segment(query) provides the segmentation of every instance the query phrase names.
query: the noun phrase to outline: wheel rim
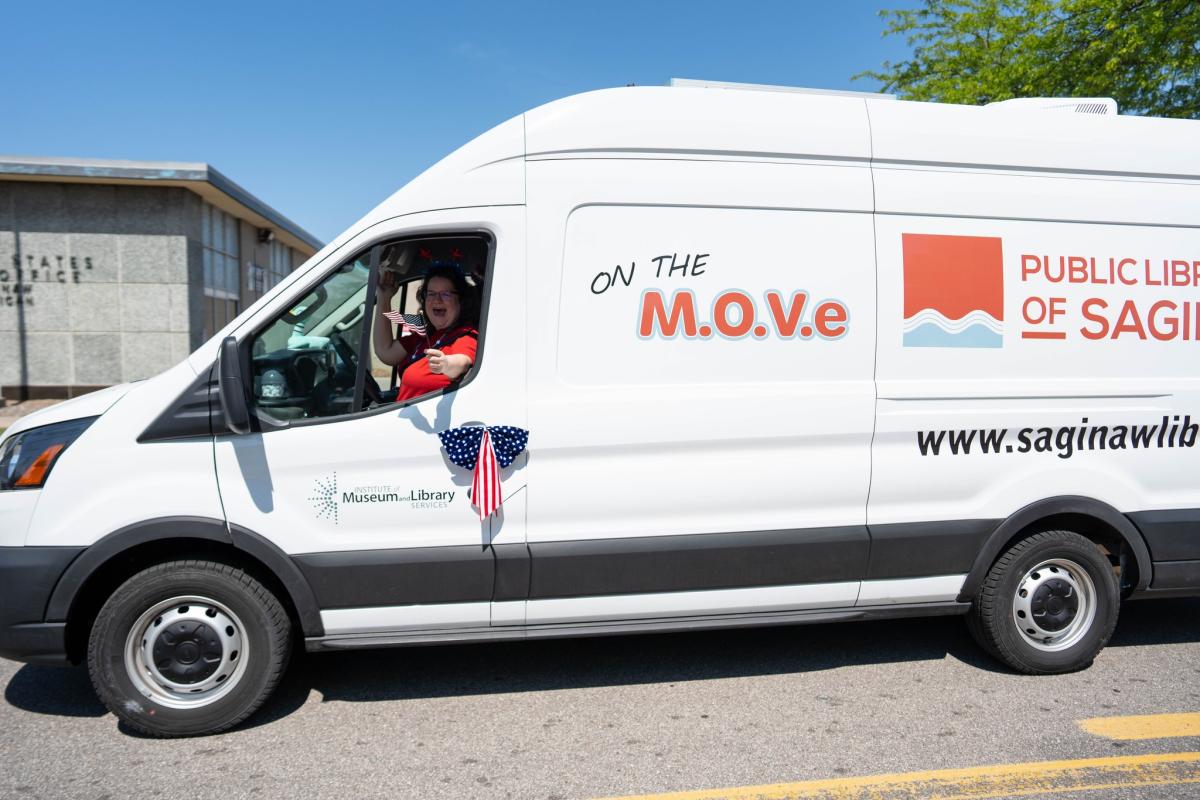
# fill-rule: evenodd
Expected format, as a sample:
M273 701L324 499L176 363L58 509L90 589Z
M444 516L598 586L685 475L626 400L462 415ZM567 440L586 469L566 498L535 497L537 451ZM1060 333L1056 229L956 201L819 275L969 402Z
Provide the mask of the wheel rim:
M145 611L130 629L125 646L125 662L128 675L139 692L157 703L171 708L192 709L212 704L232 691L244 674L249 655L244 626L239 617L226 606L212 599L199 596L179 596L159 602Z
M1050 652L1065 650L1079 642L1090 629L1095 618L1097 603L1096 589L1087 571L1077 563L1064 559L1048 559L1027 571L1018 584L1012 603L1012 617L1017 629L1026 643L1039 650Z

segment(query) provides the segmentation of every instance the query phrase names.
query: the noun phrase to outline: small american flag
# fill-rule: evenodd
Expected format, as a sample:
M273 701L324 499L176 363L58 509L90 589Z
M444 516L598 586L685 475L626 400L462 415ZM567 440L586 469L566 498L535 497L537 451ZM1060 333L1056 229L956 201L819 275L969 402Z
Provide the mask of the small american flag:
M421 314L403 314L397 311L393 311L384 313L385 318L392 322L400 325L399 335L403 336L409 333L413 333L417 335L425 335L426 331L425 320Z

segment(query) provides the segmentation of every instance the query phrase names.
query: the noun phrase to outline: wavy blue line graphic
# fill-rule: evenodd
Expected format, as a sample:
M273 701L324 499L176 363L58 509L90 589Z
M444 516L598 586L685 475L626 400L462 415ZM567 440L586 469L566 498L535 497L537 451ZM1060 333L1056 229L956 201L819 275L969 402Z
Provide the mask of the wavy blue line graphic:
M1002 348L1004 339L1001 334L991 330L983 324L974 324L956 333L949 332L932 323L927 323L903 334L903 344L907 347L955 347L978 348Z
M949 318L936 309L926 308L914 314L906 316L903 322L903 330L907 332L915 329L926 323L932 323L949 332L958 332L974 324L981 324L998 333L1003 333L1003 322L982 310L978 309L972 311L959 318Z

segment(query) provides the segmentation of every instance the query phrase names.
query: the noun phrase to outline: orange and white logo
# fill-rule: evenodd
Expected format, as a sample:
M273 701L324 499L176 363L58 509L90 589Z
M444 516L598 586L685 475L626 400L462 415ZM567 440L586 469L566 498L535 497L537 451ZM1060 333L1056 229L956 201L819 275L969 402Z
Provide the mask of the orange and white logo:
M1004 295L1002 248L1001 238L904 233L903 238L904 300L903 343L905 347L941 347L1000 348L1003 344Z

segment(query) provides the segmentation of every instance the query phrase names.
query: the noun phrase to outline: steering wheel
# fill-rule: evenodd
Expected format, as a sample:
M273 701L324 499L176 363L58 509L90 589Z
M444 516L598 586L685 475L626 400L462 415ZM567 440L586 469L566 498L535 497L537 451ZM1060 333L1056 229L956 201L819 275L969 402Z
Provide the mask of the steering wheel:
M335 351L342 362L351 368L351 372L356 376L358 364L358 357L339 331L330 331L329 339ZM364 374L363 393L364 399L376 404L382 404L383 400L381 390L374 378L369 371Z

